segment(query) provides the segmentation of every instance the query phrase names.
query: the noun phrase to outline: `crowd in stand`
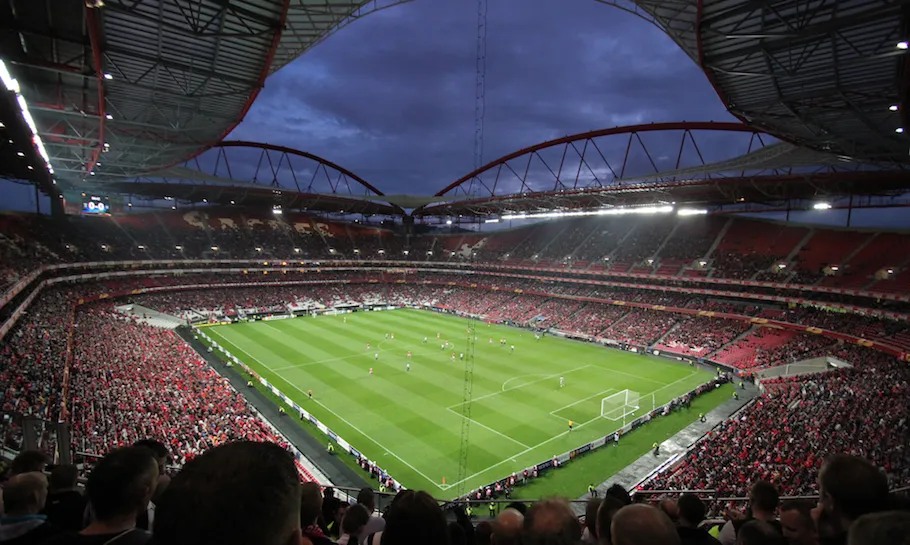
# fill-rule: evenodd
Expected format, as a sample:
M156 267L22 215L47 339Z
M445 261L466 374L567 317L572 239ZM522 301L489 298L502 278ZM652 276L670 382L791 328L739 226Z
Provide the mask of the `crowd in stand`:
M818 502L780 501L782 488L769 480L742 480L749 502L747 511L730 510L721 526L706 524L706 504L697 494L686 493L651 504L635 501L623 487L613 485L602 498L591 498L582 517L578 517L565 499L551 498L530 503L514 502L479 521L464 504L442 504L424 491L400 490L383 511L377 510L375 494L366 487L350 503L336 498L333 490L311 482L300 483L291 454L279 446L268 442L235 441L204 450L173 476L166 475L164 444L154 440L141 440L132 445L110 450L89 472L84 492L77 486L75 466L56 466L46 477L44 457L25 451L15 460L3 483L4 512L0 525L0 542L15 545L165 545L413 545L755 545L902 545L910 534L910 512L905 499L889 492L887 473L863 456L839 454L821 459L805 478L817 484Z
M658 490L706 489L719 491L720 496L747 495L750 484L761 479L774 484L786 495L803 495L816 493L816 475L823 461L832 454L847 453L866 458L884 471L894 486L910 484L910 467L907 450L910 443L910 411L906 402L910 395L910 367L891 357L859 347L842 347L834 353L857 367L818 374L763 380L764 394L758 401L711 433L683 462L651 481L646 488Z

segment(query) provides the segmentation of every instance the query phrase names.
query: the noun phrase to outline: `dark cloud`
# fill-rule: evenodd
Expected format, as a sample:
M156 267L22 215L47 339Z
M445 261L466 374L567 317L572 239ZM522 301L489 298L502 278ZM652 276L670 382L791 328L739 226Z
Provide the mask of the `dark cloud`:
M315 153L343 165L389 193L431 194L472 169L474 165L476 4L470 1L420 0L373 14L348 26L271 77L247 117L230 137L281 144ZM487 20L486 95L484 160L489 160L544 140L578 132L628 124L684 120L731 120L699 68L660 30L628 13L592 0L490 0ZM676 155L675 144L665 154Z

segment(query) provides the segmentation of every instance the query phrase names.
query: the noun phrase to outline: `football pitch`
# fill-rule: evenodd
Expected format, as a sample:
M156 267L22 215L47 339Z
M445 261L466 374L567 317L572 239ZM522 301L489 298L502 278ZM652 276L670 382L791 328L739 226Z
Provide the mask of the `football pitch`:
M446 500L607 435L622 427L622 419L602 417L602 399L627 389L641 395L637 417L652 408L651 397L658 406L713 378L710 372L665 360L549 336L536 341L533 332L476 321L472 400L469 415L463 402L465 365L458 355L466 351L471 320L433 312L405 309L235 324L205 328L207 334L407 487L425 490ZM470 425L466 472L459 478L461 431L466 419Z

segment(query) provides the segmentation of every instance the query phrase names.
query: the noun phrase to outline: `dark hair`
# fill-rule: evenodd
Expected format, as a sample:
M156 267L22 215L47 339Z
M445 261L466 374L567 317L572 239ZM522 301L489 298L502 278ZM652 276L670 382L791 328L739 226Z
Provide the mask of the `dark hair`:
M592 498L587 501L585 516L585 526L593 537L597 538L596 525L597 513L604 500L600 498Z
M598 538L603 542L610 543L611 539L610 529L613 517L617 511L624 507L621 501L611 496L606 496L597 512L596 523L601 527L601 533L598 534Z
M172 480L157 507L154 525L154 542L170 545L246 545L252 543L259 545L284 545L292 532L299 531L300 484L293 457L289 452L274 443L239 441L212 448L188 462Z
M166 462L170 457L170 455L166 445L159 441L152 439L144 439L135 442L132 446L146 448L152 451L155 459L164 458Z
M776 528L767 522L762 521L757 519L753 519L742 525L737 532L735 541L736 545L787 545L786 541Z
M322 511L323 503L323 499L319 485L312 482L305 482L300 485L300 523L303 528L314 524ZM333 514L337 508L336 506L332 511Z
M677 504L680 518L684 520L691 525L696 526L702 522L705 518L706 512L706 507L703 501L697 495L690 493L684 493L678 499Z
M369 522L370 514L365 506L359 503L349 506L346 510L341 525L342 532L350 535L348 545L357 545L358 541L357 533L362 530L365 525Z
M757 481L752 486L750 492L750 503L753 509L757 508L767 512L772 512L776 510L779 504L779 494L777 490L771 483L764 481Z
M150 452L146 448L134 447L127 447L113 450L100 460L88 477L86 487L86 496L96 519L100 521L107 521L119 516L138 513L147 507L147 501L154 491L157 475L157 463Z
M49 488L52 490L63 490L76 488L78 479L78 469L73 465L57 465L50 473L49 480Z
M48 457L45 453L35 450L26 450L19 453L13 460L10 467L10 474L14 475L31 472L44 472L48 462Z
M492 540L493 528L491 522L486 520L480 522L476 525L474 534L475 536L475 545L490 545Z
M517 511L523 515L526 515L528 508L526 504L522 502L510 502L506 507L506 509L513 509Z
M889 502L888 482L886 476L868 461L859 457L843 455L835 455L824 463L819 473L819 482L822 493L831 497L834 503L834 509L849 519L854 520L867 513L887 510Z
M560 545L575 545L581 537L582 531L578 519L565 500L556 498L539 501L532 505L524 520L524 532L522 538L522 544L529 545L537 544Z
M628 505L632 503L631 497L626 489L621 485L617 483L610 486L606 491L605 496L613 497L621 502L623 506Z
M447 525L444 513L435 500L427 492L407 490L399 494L389 510L386 520L386 525L382 535L382 545L410 545L416 543L423 545L446 545L448 541Z
M863 515L852 524L849 531L848 543L852 545L910 545L910 513L903 511L888 511Z
M358 492L357 499L357 503L362 505L368 508L368 510L375 509L375 497L374 493L372 489L368 487L364 487Z

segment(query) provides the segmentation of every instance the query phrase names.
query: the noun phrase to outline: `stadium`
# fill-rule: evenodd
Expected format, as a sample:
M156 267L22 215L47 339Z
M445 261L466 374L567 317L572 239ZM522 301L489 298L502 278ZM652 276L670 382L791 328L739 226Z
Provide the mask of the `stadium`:
M910 192L907 126L907 4L887 1L605 1L599 8L635 19L673 42L706 79L732 120L634 122L551 138L490 160L483 154L487 0L478 0L474 169L433 188L385 185L307 149L233 136L273 74L374 12L409 10L406 0L119 0L51 1L12 0L0 7L6 33L0 47L0 179L33 195L34 210L0 212L0 379L4 472L0 543L106 543L127 535L130 543L436 543L449 545L619 543L770 543L900 543L881 536L910 536L910 230L857 225L856 215L902 212ZM801 221L808 214L840 213L839 224Z

